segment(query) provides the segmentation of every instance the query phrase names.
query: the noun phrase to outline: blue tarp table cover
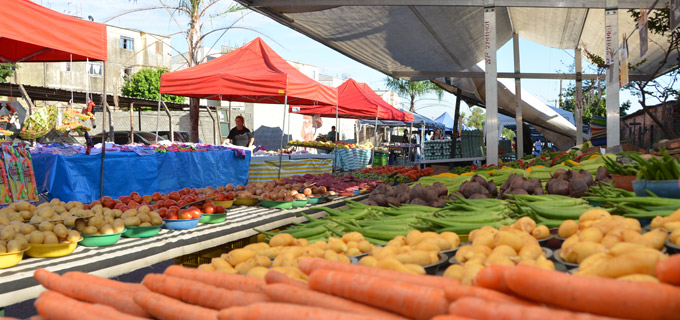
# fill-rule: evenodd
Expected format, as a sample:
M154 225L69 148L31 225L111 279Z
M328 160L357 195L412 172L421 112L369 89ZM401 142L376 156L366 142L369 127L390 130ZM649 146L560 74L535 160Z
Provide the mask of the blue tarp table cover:
M228 150L224 151L176 152L157 153L146 156L140 156L132 152L107 152L105 159L103 194L114 198L134 192L144 195L156 192L166 193L187 187L194 188L231 184L238 185L247 184L251 153L247 152L246 157L239 157L236 151ZM99 199L101 155L90 155L80 154L73 156L68 156L49 154L33 154L32 157L38 191L42 193L46 192L50 199L57 198L63 201L77 201L88 203Z

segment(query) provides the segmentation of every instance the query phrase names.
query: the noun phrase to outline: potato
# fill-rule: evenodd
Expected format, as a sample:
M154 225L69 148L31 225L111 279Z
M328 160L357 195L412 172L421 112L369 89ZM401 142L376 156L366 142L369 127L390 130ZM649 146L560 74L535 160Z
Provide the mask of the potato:
M579 239L582 241L600 242L604 236L604 235L600 229L594 227L590 227L582 230L578 233Z
M543 249L539 246L531 245L527 245L529 246L525 246L520 250L519 255L520 259L523 260L528 259L535 260L540 256L544 255L544 253Z
M375 256L378 260L389 257L392 257L397 254L395 247L391 246L386 246L384 247L375 247L371 253L371 255Z
M494 247L494 236L498 233L493 233L481 230L479 231L478 231L474 238L474 240L470 240L473 245L479 245L486 246L490 248Z
M300 246L304 247L308 245L309 245L309 241L307 239L301 238L299 239L295 239L294 243L293 241L293 246Z
M143 222L138 226L143 227L149 227L153 225L149 222Z
M464 273L464 268L462 265L458 264L452 264L447 268L443 274L443 277L447 278L451 278L454 279L461 280L462 277Z
M326 260L334 261L338 261L338 254L336 251L332 250L325 250L324 253L324 257L322 257Z
M397 236L388 242L387 245L392 246L400 247L408 244L408 241L406 237L400 235L398 236ZM414 238L417 239L421 239L418 237Z
M364 266L373 267L377 267L378 261L377 259L371 256L365 256L359 260L358 264Z
M16 212L17 211L28 211L31 209L32 205L29 203L25 201L14 202Z
M27 249L29 245L28 240L23 236L18 236L13 240L16 241L20 246L21 250Z
M100 229L99 233L102 234L113 234L114 232L113 228L110 224L106 224Z
M407 234L406 239L408 244L413 243L421 236L422 232L418 230L412 230Z
M352 262L350 258L344 254L338 254L337 256L337 260L340 262L348 264L351 264Z
M87 227L87 223L82 219L77 219L75 222L75 226L77 231L81 232Z
M607 249L613 248L612 247L621 242L621 240L620 238L613 235L608 235L610 234L604 236L601 242Z
M650 275L644 274L632 274L628 275L617 278L617 280L630 281L637 281L646 282L659 283L659 280L655 277Z
M212 271L216 271L216 269L210 264L200 264L197 269L200 270Z
M0 254L3 254L8 252L8 251L5 245L4 244L0 244Z
M670 234L670 238L671 242L675 244L680 245L680 229L676 229Z
M445 239L450 242L451 246L451 248L455 248L459 247L460 243L460 239L458 235L456 233L450 232L444 232L440 234L440 237Z
M139 213L143 213L148 214L151 212L151 208L145 205L145 206L140 207L137 209Z
M524 246L524 242L518 235L508 231L499 231L494 237L494 246L497 246L505 244L511 247L516 251L518 251Z
M158 217L152 217L151 220L151 224L154 225L161 225L163 222L162 218L160 216Z
M413 250L413 251L396 255L394 258L404 264L415 264L423 266L429 265L433 263L430 256L430 252L421 250Z
M386 259L379 260L377 264L377 268L396 271L401 272L414 274L416 273L412 270L404 266L405 265L398 260L394 258L384 258Z
M255 257L258 265L259 266L267 268L271 266L272 262L268 257L259 255Z
M529 217L523 217L519 219L511 226L516 229L524 232L531 233L536 227L536 222L532 219Z
M513 257L517 256L517 252L511 247L507 245L500 245L496 247L495 247L492 252L491 254L498 254L503 255L509 257Z
M252 258L244 262L237 264L234 268L237 274L247 274L250 269L257 267L258 267L257 260L254 256Z
M523 233L525 234L520 235L520 237L524 243L524 246L540 246L540 245L537 239L533 236L527 233Z
M87 226L82 232L83 234L94 235L92 234L97 234L98 232L97 228L94 226Z
M81 236L79 232L75 230L70 230L72 231L69 231L66 237L66 241L73 243L80 241L82 237Z
M436 252L440 252L440 247L433 243L429 241L422 241L414 247L417 250L429 251Z
M5 226L10 224L10 221L7 215L0 215L0 226L3 225Z
M652 229L663 228L664 225L666 221L664 217L658 216L651 220L650 226Z
M323 257L324 253L324 249L314 246L310 246L305 249L304 255L312 257L319 258ZM351 248L350 251L352 250ZM348 253L349 255L349 250Z
M220 257L216 257L211 259L211 264L216 270L222 268L232 268L232 265L225 259Z
M563 251L570 247L579 242L579 238L578 234L575 234L568 238L563 242L561 246L561 250Z
M270 248L268 244L264 242L257 242L259 243L250 244L244 247L243 249L254 251L258 253L259 254L260 252Z
M229 263L233 266L235 266L239 264L247 261L252 258L256 256L256 254L254 251L243 249L234 249L228 253L226 258Z
M609 260L613 258L613 256L607 253L603 252L599 252L588 257L582 261L579 265L578 271L580 275L591 276L596 276L590 271L594 268L597 268L597 265L605 263L608 263Z
M667 255L663 254L657 250L649 248L642 248L627 252L607 260L603 263L595 264L589 267L587 271L592 275L611 278L617 278L632 274L647 274L652 276L656 276L656 264L661 261L667 258Z
M505 255L500 253L496 253L496 254L492 253L485 261L485 265L500 265L515 266L515 264L509 257Z
M597 209L593 208L595 209L590 209L583 213L579 218L579 223L581 223L589 220L593 221L605 218L609 218L611 217L610 213L604 210L600 209Z
M105 223L103 215L96 215L88 219L88 221L87 225L90 226L94 227L97 229L101 228Z
M472 246L468 245L459 248L454 256L455 260L460 263L464 263L469 260L472 256L473 254L472 250Z
M578 242L572 246L562 250L561 255L564 260L568 262L575 263L579 263L589 256L599 252L605 252L606 248L602 244L594 242L588 241L582 241Z
M46 234L44 241L44 244L48 245L57 244L59 243L58 237L56 235L52 234Z
M20 242L16 240L11 240L7 242L6 251L9 253L22 251L22 246Z
M622 234L623 240L623 241L627 242L636 243L642 244L646 246L651 247L651 245L646 238L645 238L639 233L635 231L631 230L624 230Z
M264 279L266 275L266 273L270 270L264 267L259 266L253 268L248 271L247 276L250 277L262 279Z
M429 238L423 239L420 243L426 242L431 243L432 243L438 246L440 250L449 250L453 247L451 247L451 243L447 240L443 238L439 237L431 237Z
M539 256L539 257L536 261L536 267L544 269L553 271L555 270L555 266L553 262L553 261L550 260L545 258L544 256Z
M471 285L474 279L479 271L485 267L481 264L466 264L464 267L464 272L462 277L461 278L461 284L466 285Z
M151 218L149 214L147 213L138 213L137 216L141 222L150 222L151 220Z
M19 213L23 219L24 220L30 220L32 218L33 214L33 212L29 211L21 211Z
M292 235L284 233L279 233L271 238L269 242L270 247L288 246L293 243L295 239Z
M304 283L308 283L308 278L306 274L305 274L297 268L295 267L280 267L276 268L272 268L271 270L277 271L282 273L294 280L298 280Z
M346 252L348 248L346 243L339 239L329 239L328 245L330 250L332 250L336 252L337 253L341 253Z
M426 273L425 269L421 266L416 264L404 264L404 268L405 267L411 271L411 273L412 273L420 275L425 275Z
M52 206L52 210L56 213L60 214L66 212L67 212L66 208L60 205L56 206Z
M350 233L345 233L342 237L342 241L344 241L346 243L350 241L354 241L358 243L359 241L364 240L364 238L362 234L358 232L348 232Z
M15 229L11 226L5 226L0 232L0 240L8 241L14 239L16 233Z
M668 236L668 232L662 229L654 229L642 235L643 238L647 240L648 244L653 248L660 250L664 247L666 239Z
M112 216L105 216L104 218L105 226L106 224L110 225L114 225L113 224L115 220L116 219ZM101 229L100 227L99 229Z
M124 218L124 225L127 226L139 226L141 223L142 222L138 217L134 216L132 217L130 217Z
M539 240L548 238L550 235L550 230L544 225L539 225L539 226L535 228L531 231L531 235L535 238Z
M345 253L349 256L356 256L362 254L360 250L357 248L349 248L347 252Z
M65 225L61 224L56 224L53 229L52 231L56 234L58 238L65 238L67 235L69 230L67 229Z
M36 230L31 233L28 240L30 244L43 244L43 243L45 239L45 234L41 231Z

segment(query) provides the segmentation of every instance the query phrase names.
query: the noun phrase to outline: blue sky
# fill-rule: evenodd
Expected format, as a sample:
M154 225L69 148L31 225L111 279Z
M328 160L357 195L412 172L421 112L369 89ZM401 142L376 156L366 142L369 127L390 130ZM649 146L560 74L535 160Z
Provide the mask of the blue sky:
M214 48L219 49L221 45L239 46L257 37L261 37L285 59L318 66L323 74L338 76L346 73L359 82L366 82L375 90L384 89L384 74L351 59L303 35L255 12L244 11L215 19L212 24L206 26L204 32L230 25L243 14L246 15L235 24L236 28L223 33L218 31L208 37L203 46L210 46L216 43ZM160 0L114 1L95 0L49 1L32 0L59 12L85 17L92 16L96 22L102 22L117 14L131 10L159 6ZM521 72L567 72L569 65L573 64L573 50L552 49L520 38ZM187 25L187 19L171 19L168 11L160 9L127 14L109 21L107 24L164 35L174 34ZM560 80L540 80L522 79L522 88L532 94L545 103L553 106L558 98L560 84ZM446 92L443 99L440 103L434 95L420 98L416 103L416 111L434 119L443 112L454 113L455 97ZM498 50L498 72L513 72L513 59L512 40ZM172 37L173 48L185 53L187 46L184 35L176 35ZM630 100L633 104L631 111L641 108L636 98L626 90L621 90L620 102ZM233 2L224 0L212 8L211 12L219 13ZM173 5L178 0L163 0L166 4ZM469 113L467 106L463 103L462 111ZM564 80L563 88L567 88L570 82ZM584 71L588 64L584 60Z

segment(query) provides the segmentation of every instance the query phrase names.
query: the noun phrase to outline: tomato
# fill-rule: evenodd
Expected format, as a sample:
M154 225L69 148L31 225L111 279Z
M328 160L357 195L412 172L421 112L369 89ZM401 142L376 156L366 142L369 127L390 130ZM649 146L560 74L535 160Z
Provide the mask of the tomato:
M113 200L112 198L108 196L105 196L100 199L102 203L107 202Z
M133 200L131 201L127 204L129 208L134 209L134 208L138 208L139 207L139 203L137 203L137 202Z
M215 213L225 213L226 211L226 209L224 207L220 206L216 206L215 209Z
M161 199L161 194L158 192L156 192L151 195L152 202L153 201L157 201Z
M117 203L117 202L112 200L108 200L105 204L105 208L106 207L110 209L114 209Z
M183 211L183 212L178 213L178 218L181 219L192 219L194 218L192 214L191 213L187 211Z
M226 195L226 200L229 201L234 200L235 196L233 192L228 192Z
M177 214L178 213L167 213L166 217L164 218L166 219L173 220L177 220L179 218Z
M186 200L179 200L176 205L179 207L182 207L188 203Z
M136 195L131 196L132 200L133 200L138 203L139 203L144 199L139 195L138 194Z
M150 195L146 195L142 197L143 200L141 201L144 201L148 203L151 203L153 200L151 196Z
M177 203L173 200L172 200L169 199L164 201L164 206L167 207L175 206Z
M199 209L195 207L188 208L186 212L190 214L192 218L196 219L201 217L201 213L200 209Z
M161 208L157 210L158 214L162 217L165 217L167 215L167 211L169 211L165 208Z
M176 192L172 192L168 195L169 199L177 201L178 200L180 200L180 193Z
M203 206L203 212L207 214L210 214L215 213L215 206L213 204L209 203Z
M132 198L128 196L121 196L118 198L118 202L119 201L123 203L126 204L132 200Z

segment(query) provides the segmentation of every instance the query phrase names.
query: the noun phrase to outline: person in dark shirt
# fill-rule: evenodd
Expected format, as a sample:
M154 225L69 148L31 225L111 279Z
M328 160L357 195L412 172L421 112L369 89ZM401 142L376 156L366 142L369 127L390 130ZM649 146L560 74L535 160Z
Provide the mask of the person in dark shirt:
M244 126L244 117L240 115L235 118L236 125L237 126L231 129L226 141L234 145L245 147L252 147L254 140L254 135L249 129Z
M336 142L337 137L337 133L336 128L337 127L333 126L332 125L331 130L328 134L328 137L331 142Z

